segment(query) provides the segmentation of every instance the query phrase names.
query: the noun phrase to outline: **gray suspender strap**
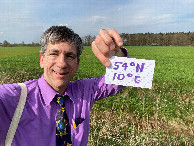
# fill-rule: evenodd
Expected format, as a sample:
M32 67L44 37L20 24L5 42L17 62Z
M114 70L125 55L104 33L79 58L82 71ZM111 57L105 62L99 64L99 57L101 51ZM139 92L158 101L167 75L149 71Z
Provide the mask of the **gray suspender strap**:
M27 88L25 84L23 83L18 83L18 84L21 88L21 93L19 101L13 117L8 131L5 142L5 146L11 146L11 144L12 142L17 128L22 114L26 100L27 94Z

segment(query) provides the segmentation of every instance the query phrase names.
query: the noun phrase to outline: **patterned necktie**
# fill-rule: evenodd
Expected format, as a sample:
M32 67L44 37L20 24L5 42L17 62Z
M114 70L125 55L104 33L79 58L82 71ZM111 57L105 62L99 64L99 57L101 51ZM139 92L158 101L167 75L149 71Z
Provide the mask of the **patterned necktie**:
M60 109L57 114L56 123L56 146L70 146L72 145L71 138L70 127L68 117L66 113L65 106L65 100L67 97L68 96L63 97L56 95L56 102L60 105Z

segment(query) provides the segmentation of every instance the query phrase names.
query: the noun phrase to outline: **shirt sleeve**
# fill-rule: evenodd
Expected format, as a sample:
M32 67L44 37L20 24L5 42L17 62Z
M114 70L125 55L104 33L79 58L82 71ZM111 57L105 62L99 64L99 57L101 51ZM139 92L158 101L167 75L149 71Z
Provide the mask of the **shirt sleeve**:
M116 94L124 88L126 87L121 85L107 84L105 82L105 77L104 75L100 77L95 79L96 80L95 85L96 89L94 90L95 92L94 97L94 101L95 101L108 97L108 96L112 96Z
M115 95L116 94L126 86L110 84L106 84L105 81L105 75L102 75L104 76L93 78L87 79L83 79L77 80L76 84L77 84L75 89L77 88L76 92L73 92L74 96L76 99L77 101L77 98L82 98L83 102L85 100L91 103L91 107L95 101L100 100L109 96ZM74 89L73 91L75 91Z
M99 77L86 80L85 81L85 86L86 84L90 87L86 88L87 89L89 88L88 92L89 91L93 91L94 93L92 99L92 104L96 101L116 94L124 88L126 87L121 85L107 84L105 82L105 75L104 75L100 77ZM127 49L123 47L121 47L121 49L124 54L128 59L129 57L129 55Z

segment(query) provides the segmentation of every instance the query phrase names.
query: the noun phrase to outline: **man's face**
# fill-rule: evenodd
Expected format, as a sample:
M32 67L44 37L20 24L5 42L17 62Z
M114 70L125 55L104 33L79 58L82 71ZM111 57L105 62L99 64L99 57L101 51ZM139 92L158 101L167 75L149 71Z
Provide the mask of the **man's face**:
M71 45L67 42L61 42L54 44L48 43L46 51L44 56L42 55L40 55L40 64L41 68L44 68L44 78L51 87L56 91L61 94L63 94L67 87L70 80L74 75L77 71L79 66L79 62L77 59L77 49L75 45Z

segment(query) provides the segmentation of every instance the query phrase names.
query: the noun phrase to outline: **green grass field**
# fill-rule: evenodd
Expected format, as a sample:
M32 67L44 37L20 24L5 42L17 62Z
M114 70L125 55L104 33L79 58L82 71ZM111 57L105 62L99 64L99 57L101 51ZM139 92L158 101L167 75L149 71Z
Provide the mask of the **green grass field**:
M194 47L177 47L172 46L168 47L154 47L148 46L142 47L128 46L127 49L131 58L154 60L157 62L156 63L152 89L147 89L128 87L116 95L102 100L95 103L92 109L91 116L89 141L88 145L169 145L194 145L194 66ZM22 82L40 77L43 71L39 66L39 53L40 47L0 47L0 84L18 82ZM105 68L94 56L90 47L84 47L83 53L81 57L80 67L73 80L80 78L91 78L105 74Z

